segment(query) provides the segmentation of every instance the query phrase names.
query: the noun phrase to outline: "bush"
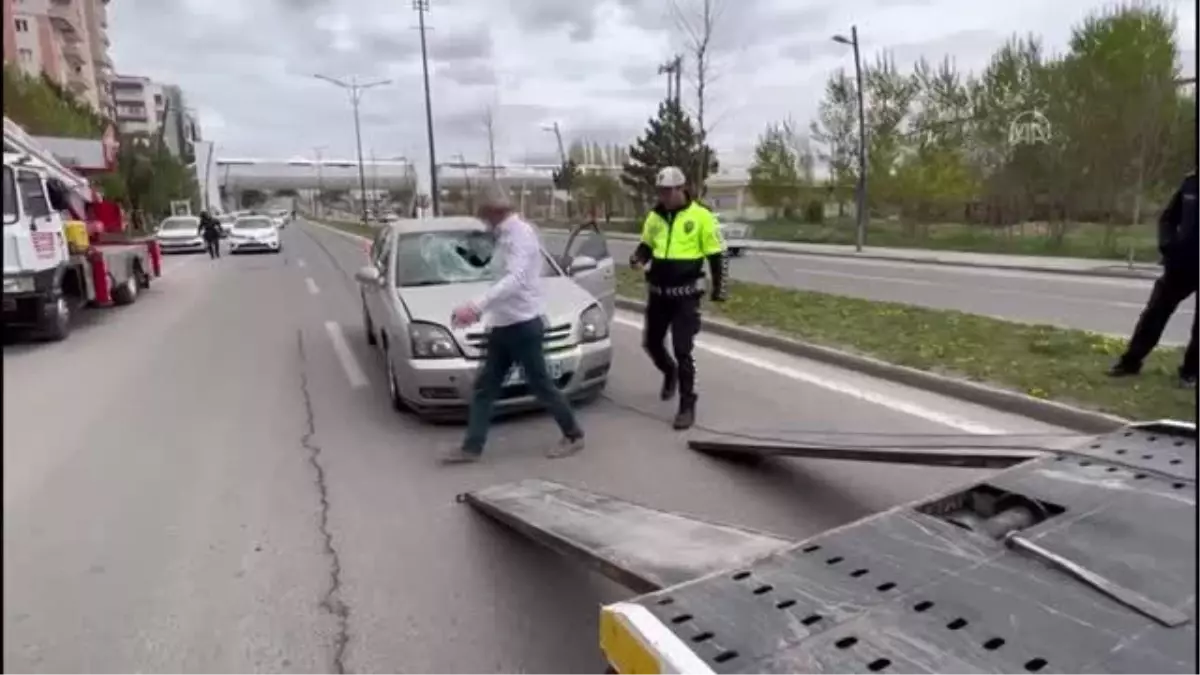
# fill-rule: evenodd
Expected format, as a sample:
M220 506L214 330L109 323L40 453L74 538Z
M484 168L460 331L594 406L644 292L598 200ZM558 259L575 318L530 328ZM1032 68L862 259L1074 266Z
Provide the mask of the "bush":
M819 200L811 200L805 205L804 212L804 220L809 223L815 224L819 224L823 222L825 213L825 203Z

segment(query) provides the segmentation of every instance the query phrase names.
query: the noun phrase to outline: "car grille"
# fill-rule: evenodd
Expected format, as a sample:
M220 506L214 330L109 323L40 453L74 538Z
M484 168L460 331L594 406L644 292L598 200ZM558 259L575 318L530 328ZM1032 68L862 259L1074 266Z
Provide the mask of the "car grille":
M573 346L572 339L572 326L568 324L559 324L548 327L543 338L544 349L548 353L567 349ZM487 332L473 332L466 335L466 346L481 357L486 354L488 336Z

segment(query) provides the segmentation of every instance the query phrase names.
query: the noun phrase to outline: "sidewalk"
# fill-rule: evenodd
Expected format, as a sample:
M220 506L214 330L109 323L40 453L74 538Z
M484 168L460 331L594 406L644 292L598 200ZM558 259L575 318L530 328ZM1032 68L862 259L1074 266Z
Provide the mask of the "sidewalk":
M1024 256L923 249L867 247L859 254L852 246L844 245L779 242L760 240L740 240L741 244L748 250L771 253L888 261L1034 272L1127 278L1154 279L1160 271L1157 265L1116 260L1039 256ZM613 239L634 241L638 238L635 234L613 232L606 235ZM547 228L548 232L565 234L566 230Z

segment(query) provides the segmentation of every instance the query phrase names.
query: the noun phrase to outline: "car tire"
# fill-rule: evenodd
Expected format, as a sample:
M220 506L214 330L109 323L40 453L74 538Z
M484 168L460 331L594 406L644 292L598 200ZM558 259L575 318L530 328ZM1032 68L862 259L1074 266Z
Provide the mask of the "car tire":
M388 387L390 401L393 409L397 412L408 412L410 408L404 400L394 373L394 368L392 364L390 349L385 352L384 358Z
M138 296L139 290L138 280L135 274L131 273L120 285L116 285L112 290L112 297L114 304L122 306L131 305L135 303Z

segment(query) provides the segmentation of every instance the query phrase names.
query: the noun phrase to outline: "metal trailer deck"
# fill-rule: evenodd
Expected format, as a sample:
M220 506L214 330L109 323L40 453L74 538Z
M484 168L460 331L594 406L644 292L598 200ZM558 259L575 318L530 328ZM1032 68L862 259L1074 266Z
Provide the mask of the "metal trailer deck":
M1001 468L984 481L876 514L801 542L657 510L548 481L526 480L463 494L461 500L555 550L577 558L643 596L601 608L600 644L611 666L619 673L798 673L802 672L967 673L1197 673L1196 595L1197 577L1196 426L1174 422L1156 422L1129 426L1071 450L875 450L701 440L688 443L694 450L731 457L803 456L862 461Z

